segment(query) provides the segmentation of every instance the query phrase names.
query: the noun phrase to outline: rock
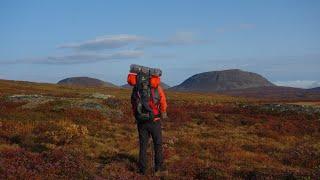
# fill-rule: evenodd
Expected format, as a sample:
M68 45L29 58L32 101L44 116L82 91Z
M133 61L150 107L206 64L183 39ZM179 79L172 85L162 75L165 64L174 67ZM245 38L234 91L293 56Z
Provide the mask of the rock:
M104 108L101 104L92 102L86 102L88 103L81 104L80 107L84 109L97 110L102 110Z
M20 107L22 108L27 109L29 109L35 108L42 104L44 104L48 102L52 101L56 98L52 97L35 94L30 95L20 94L15 94L17 95L12 95L7 97L7 100L14 102L28 102Z
M120 118L123 116L123 112L122 111L118 109L114 109L108 106L105 106L105 104L101 104L101 101L90 99L85 99L77 102L73 103L72 107L76 107L88 110L96 110L103 114L105 116L109 118ZM107 101L108 101L115 98L109 98L111 99L107 99ZM117 103L113 103L114 105Z
M105 103L107 106L114 109L120 107L121 103L122 102L118 99L114 98L110 98L106 100Z
M32 100L44 98L44 96L42 95L32 94L34 95L17 94L16 95L12 95L8 97L9 100L16 101L30 101Z
M106 99L112 98L116 97L112 95L107 95L99 93L95 93L90 96L92 98L101 99Z
M32 95L18 94L6 97L7 101L16 102L21 102L26 103L19 107L25 109L30 109L38 107L40 105L53 101L53 111L58 111L56 112L62 111L66 109L79 108L87 110L94 110L98 111L108 118L119 118L123 117L123 112L118 108L121 104L121 100L114 98L116 97L112 95L108 95L97 93L95 93L83 99L81 98L69 98L57 97L45 96L36 94Z
M289 113L299 114L312 115L316 115L320 117L320 107L304 106L292 104L268 104L254 105L242 104L238 106L241 107L239 108L251 110L259 112L264 112L272 114L277 114L284 113L291 114Z

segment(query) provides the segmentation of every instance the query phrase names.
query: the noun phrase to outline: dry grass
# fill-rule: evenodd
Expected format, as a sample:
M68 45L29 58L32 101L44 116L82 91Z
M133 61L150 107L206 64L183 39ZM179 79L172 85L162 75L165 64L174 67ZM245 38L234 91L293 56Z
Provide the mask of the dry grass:
M46 84L6 81L0 81L0 179L92 179L96 178L119 179L131 179L152 178L151 175L142 177L137 173L138 143L136 126L131 112L129 98L130 90L111 88L78 88ZM167 92L169 107L168 114L170 119L163 121L164 150L165 160L169 173L164 179L215 179L219 178L232 179L252 179L297 178L313 179L320 176L320 115L294 114L284 112L276 113L271 113L257 109L241 109L239 105L254 104L259 107L260 102L253 100L210 94L200 94ZM12 101L8 97L14 94L40 94L53 100L26 108L27 101ZM116 96L106 100L89 98L92 93L100 93ZM89 102L100 108L84 108Z

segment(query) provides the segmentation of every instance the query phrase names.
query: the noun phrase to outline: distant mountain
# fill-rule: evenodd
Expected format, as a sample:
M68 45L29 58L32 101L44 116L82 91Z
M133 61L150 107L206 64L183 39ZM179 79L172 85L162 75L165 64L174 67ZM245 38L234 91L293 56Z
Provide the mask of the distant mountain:
M269 87L276 86L265 78L258 74L250 72L243 71L238 69L229 69L231 70L216 71L206 72L194 75L183 82L179 85L169 89L180 91L188 91L211 92L221 92L229 90L242 89L261 87Z
M164 89L169 89L170 87L170 86L162 82L161 82L160 86ZM129 88L133 87L128 84L124 84L126 85L123 85L120 87L125 88Z
M61 80L56 84L65 85L79 86L88 87L117 87L117 86L111 83L103 81L98 79L87 77L72 77Z

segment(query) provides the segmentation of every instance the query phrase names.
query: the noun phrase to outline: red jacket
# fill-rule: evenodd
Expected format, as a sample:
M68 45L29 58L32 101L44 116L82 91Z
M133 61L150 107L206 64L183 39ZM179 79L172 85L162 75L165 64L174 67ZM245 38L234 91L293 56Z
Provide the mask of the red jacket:
M160 103L159 101L160 105L160 111L162 112L166 112L167 108L166 96L165 95L164 91L161 86L158 86L158 90L160 98Z

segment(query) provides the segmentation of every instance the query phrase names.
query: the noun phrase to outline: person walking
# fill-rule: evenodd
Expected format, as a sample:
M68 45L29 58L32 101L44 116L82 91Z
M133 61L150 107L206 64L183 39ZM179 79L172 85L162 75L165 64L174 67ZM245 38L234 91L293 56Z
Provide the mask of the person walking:
M163 89L160 85L160 77L162 73L162 70L136 65L131 65L130 72L128 76L128 83L133 86L131 97L132 110L136 120L138 130L139 138L139 173L144 174L146 173L147 165L147 150L149 137L151 136L153 141L154 155L154 170L156 175L164 171L163 161L162 142L162 136L161 119L167 119L167 106L166 97Z

